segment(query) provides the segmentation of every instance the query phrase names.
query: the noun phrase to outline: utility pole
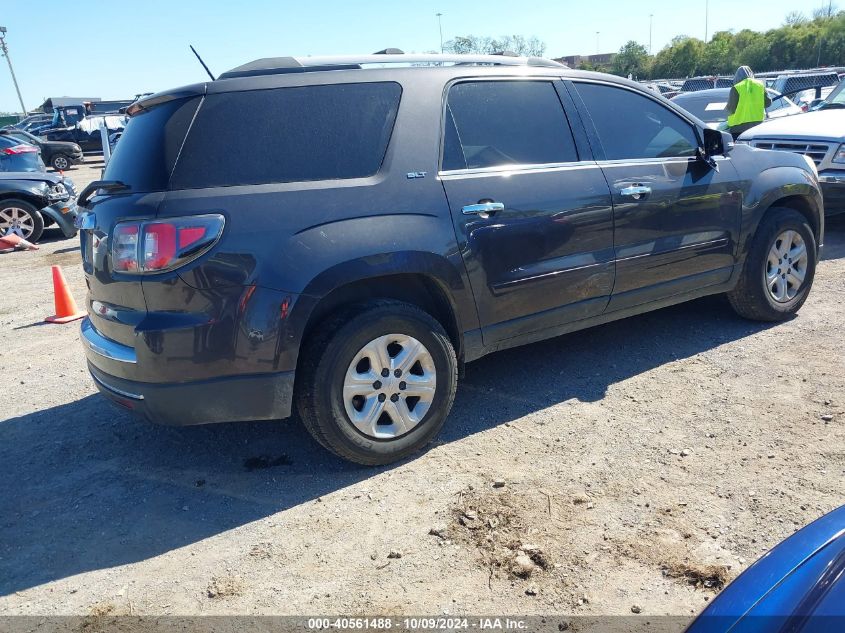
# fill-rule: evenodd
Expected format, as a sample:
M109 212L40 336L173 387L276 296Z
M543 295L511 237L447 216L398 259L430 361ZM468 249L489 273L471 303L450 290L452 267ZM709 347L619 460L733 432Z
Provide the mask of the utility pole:
M649 55L653 54L652 53L652 47L653 23L653 19L654 15L650 13L649 18L650 18L649 27Z
M9 55L8 48L6 44L5 37L7 31L6 27L0 26L0 50L2 50L2 54L6 57L9 68L24 117L28 114L24 104Z
M705 0L705 32L704 43L706 44L708 39L709 33L709 0Z
M442 26L442 13L438 12L435 16L438 18L438 22L440 38L440 49L441 55L444 51L443 37Z

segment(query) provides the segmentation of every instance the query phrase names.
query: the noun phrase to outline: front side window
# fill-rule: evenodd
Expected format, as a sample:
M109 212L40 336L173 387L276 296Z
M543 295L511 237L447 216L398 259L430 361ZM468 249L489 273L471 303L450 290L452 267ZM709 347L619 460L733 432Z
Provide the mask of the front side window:
M592 83L575 83L576 87L591 117L607 160L623 160L653 158L686 157L695 156L699 143L693 127L690 123L653 99L627 89Z
M206 97L189 132L173 173L171 188L176 189L359 178L373 176L381 168L399 107L401 88L396 82L376 82L293 87L213 94Z
M442 166L443 170L467 169L526 164L549 164L578 161L578 157L573 137L554 85L546 81L479 81L460 83L452 86L448 92Z

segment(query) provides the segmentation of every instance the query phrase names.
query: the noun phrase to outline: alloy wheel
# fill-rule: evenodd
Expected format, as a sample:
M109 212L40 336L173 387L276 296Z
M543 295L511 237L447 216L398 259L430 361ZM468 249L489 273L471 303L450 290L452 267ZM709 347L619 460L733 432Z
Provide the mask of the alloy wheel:
M15 234L24 239L28 239L33 234L35 227L34 217L27 211L17 207L7 207L0 210L0 236L10 234Z

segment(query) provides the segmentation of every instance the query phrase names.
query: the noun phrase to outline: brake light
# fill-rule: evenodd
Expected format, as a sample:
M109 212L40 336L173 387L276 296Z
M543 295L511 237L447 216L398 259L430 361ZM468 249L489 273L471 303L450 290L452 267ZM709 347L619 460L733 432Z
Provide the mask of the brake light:
M112 267L115 272L144 273L153 273L171 270L183 265L207 252L220 237L225 221L222 215L215 214L146 222L125 222L117 224L114 230L111 249L112 257Z
M37 147L27 144L19 144L14 146L3 149L3 153L7 155L16 155L28 153L36 153L39 151Z

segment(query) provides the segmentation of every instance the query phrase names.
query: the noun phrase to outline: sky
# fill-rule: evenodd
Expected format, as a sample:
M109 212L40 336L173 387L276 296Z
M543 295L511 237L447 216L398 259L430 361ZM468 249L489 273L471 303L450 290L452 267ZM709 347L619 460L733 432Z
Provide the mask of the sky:
M7 27L6 42L26 107L32 109L53 96L101 97L105 99L129 99L142 92L154 92L204 80L206 76L187 46L193 44L215 74L260 57L370 53L390 46L409 52L440 50L437 12L442 13L443 39L467 34L497 36L508 34L536 36L547 44L546 57L597 53L615 51L632 38L649 47L649 14L653 14L652 47L655 53L678 34L705 38L705 0L532 0L418 0L410 3L397 0L297 0L144 0L140 2L40 0L35 11L32 0L0 0L0 26ZM709 0L709 32L747 29L766 30L780 25L791 10L809 13L822 0ZM21 110L4 59L0 63L0 112Z

